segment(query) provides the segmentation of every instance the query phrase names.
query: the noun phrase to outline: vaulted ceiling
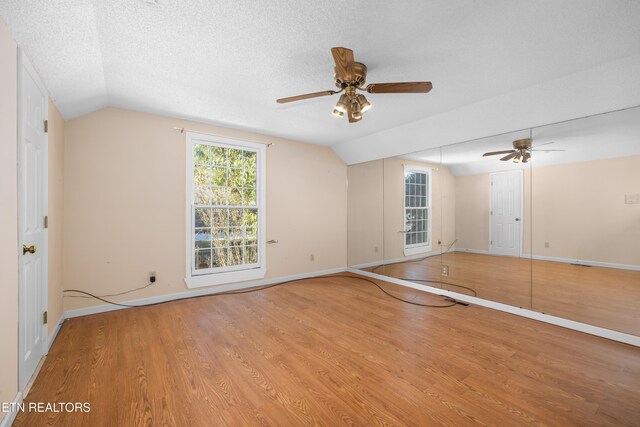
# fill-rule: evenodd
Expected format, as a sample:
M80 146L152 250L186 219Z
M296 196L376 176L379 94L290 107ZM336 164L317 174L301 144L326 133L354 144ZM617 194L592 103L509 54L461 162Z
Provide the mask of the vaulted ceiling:
M107 106L113 106L207 122L307 142L332 145L360 138L477 102L640 53L640 2L623 0L505 0L329 1L303 2L291 0L256 1L248 0L113 0L5 0L0 3L0 15L35 66L56 104L67 120ZM430 94L381 94L368 96L373 106L361 122L353 124L330 115L336 96L280 105L274 99L333 88L333 61L329 48L340 45L354 49L356 60L368 65L368 82L432 80L434 88Z

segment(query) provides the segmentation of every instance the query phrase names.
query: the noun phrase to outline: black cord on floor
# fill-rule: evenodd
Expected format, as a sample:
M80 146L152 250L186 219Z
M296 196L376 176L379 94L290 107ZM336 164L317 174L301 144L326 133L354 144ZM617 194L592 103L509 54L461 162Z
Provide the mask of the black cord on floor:
M398 277L393 276L389 275L389 277L393 277L398 279L416 282L433 283L444 285L452 286L468 290L468 291L472 292L472 296L477 297L477 292L472 288L448 282L441 281L437 280L432 280L412 278ZM383 264L376 267L371 270L372 273L380 274L376 271L388 265L392 265L408 263L415 263L423 261L435 255L429 255L424 257L420 258L403 261L400 261L388 264ZM446 250L438 255L444 255L450 252L451 249L458 239L455 239L449 246Z
M381 285L374 281L363 277L347 275L331 275L327 276L321 276L290 280L273 284L251 288L245 290L229 291L217 293L185 297L154 303L134 305L132 304L124 304L110 301L85 291L72 289L62 291L68 293L79 293L99 300L108 304L129 308L153 306L183 300L198 298L251 293L291 283L312 280L337 278L335 277L354 279L364 281L374 285L385 294L401 302L417 306L435 308L445 308L454 306L460 303L456 300L449 297L445 297L445 301L449 302L449 304L438 305L417 303L412 300L406 300L396 296L384 289Z

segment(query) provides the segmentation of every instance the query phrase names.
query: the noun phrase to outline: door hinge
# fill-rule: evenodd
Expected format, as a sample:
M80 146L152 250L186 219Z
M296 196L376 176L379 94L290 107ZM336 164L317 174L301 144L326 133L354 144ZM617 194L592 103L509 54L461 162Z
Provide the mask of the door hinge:
M490 215L493 215L493 211L490 211Z
M45 311L43 313L43 324L47 324L48 322L48 313L49 312Z
M48 133L49 126L48 121L49 120L44 120L44 132L47 133Z
M491 239L490 244L491 245L493 245L493 241Z
M49 224L48 216L45 216L44 219L44 228L47 229Z

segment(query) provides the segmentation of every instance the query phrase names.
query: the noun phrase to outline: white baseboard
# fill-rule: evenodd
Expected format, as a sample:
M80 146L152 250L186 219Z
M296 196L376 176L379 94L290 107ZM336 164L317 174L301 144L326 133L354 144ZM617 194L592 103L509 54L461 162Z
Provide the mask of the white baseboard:
M457 300L486 307L520 316L567 328L636 346L640 348L640 337L583 323L575 321L504 304L475 297L446 290L391 277L354 269L349 269L350 272L427 292L451 297Z
M539 260L581 265L616 269L620 269L634 271L640 271L640 266L634 265L619 264L596 261L586 260L567 258L536 255L531 256L530 254L522 253L521 258L531 258L535 260ZM463 248L457 248L453 251L480 254L485 254L489 255L489 252L484 250L467 249Z
M607 268L628 270L635 271L640 271L640 266L611 263L587 260L573 259L567 258L544 256L538 255L534 255L531 257L535 260L539 260L557 262L582 265L586 266L601 267ZM530 254L523 254L522 257L530 258Z
M488 255L489 253L489 251L485 250L469 249L463 248L456 248L452 251L457 252L461 252L479 254L484 254Z
M211 295L223 292L238 290L267 285L285 281L301 279L348 271L346 267L343 267L293 275L273 278L263 279L247 282L229 284L206 288L156 296L133 300L123 301L117 301L122 304L141 305L172 301L172 300L205 295ZM65 311L65 319L88 315L124 309L129 307L124 307L106 304Z
M421 253L393 259L387 260L380 260L367 263L360 264L354 265L349 268L353 269L359 269L371 267L398 263L410 261L418 259L441 255L441 252L437 251L430 251L432 252Z
M0 421L0 427L10 427L15 419L17 415L19 407L23 401L23 396L22 392L18 392L15 398L11 404L13 410L4 414L4 417Z
M63 312L58 321L58 323L50 336L48 340L47 353L51 347L56 338L65 319L65 313Z

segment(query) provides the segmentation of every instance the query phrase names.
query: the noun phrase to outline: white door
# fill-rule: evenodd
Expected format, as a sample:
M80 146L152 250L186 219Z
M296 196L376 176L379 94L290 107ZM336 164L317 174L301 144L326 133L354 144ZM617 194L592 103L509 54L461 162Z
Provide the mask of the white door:
M19 355L20 359L19 372L20 391L24 389L41 359L47 351L47 328L43 318L47 305L47 252L48 238L45 226L45 215L47 215L47 163L48 159L47 138L44 127L48 109L46 92L33 68L20 50L18 60L18 135L19 249Z
M522 171L491 173L490 178L490 231L490 254L505 255L517 257L521 256L522 220Z

